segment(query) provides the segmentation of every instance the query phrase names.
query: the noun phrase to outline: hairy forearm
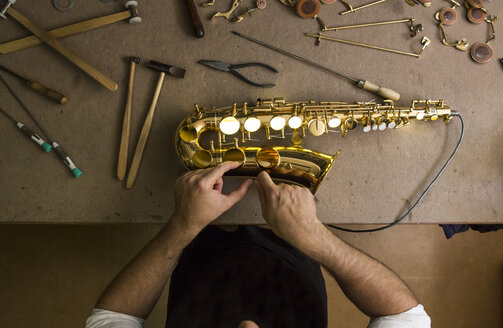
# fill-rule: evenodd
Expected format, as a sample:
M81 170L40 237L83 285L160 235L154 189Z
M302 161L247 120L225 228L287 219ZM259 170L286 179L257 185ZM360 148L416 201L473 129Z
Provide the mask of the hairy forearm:
M147 246L125 267L111 283L104 292L98 301L95 307L103 309L124 313L142 318L146 318L150 314L172 273L183 250L196 235L178 224L179 220L174 220L172 217L167 224Z
M318 245L316 249L312 247L306 251L307 255L313 258L326 268L335 278L345 294L362 312L369 316L380 316L401 313L419 304L413 294L403 281L385 265L347 244L324 227L320 226Z

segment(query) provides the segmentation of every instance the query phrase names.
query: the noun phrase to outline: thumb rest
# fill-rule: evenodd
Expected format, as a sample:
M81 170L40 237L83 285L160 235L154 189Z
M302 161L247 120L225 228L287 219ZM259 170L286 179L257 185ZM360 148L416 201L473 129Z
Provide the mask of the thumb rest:
M373 102L359 102L352 104L344 102L317 102L313 101L288 103L282 97L269 100L258 99L255 105L249 105L245 102L240 108L234 103L231 107L217 108L200 108L196 104L194 112L188 115L177 128L175 139L176 152L185 167L190 170L211 167L225 161L234 161L241 163L239 167L226 173L233 176L256 177L261 171L266 170L274 180L300 185L308 188L314 194L331 167L340 150L333 156L301 147L302 140L308 135L319 136L329 133L329 129L339 129L343 138L350 131L361 125L364 132L382 131L388 128L400 128L411 124L411 120L436 120L441 118L448 123L454 113L442 100L413 100L410 107L397 107L392 100L386 100L381 104ZM286 139L285 129L291 130L291 146L272 146L272 138ZM259 147L246 145L252 143L252 134L261 134L265 134L263 142L267 146ZM209 145L203 145L201 136L208 132L212 132L216 140L209 140ZM230 146L226 142L226 138L233 138Z

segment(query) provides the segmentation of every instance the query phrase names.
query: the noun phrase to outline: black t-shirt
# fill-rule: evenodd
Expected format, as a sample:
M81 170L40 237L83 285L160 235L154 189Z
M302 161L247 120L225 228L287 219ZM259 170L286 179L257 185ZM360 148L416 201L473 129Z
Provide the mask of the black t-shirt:
M250 320L256 322L260 328L327 328L327 302L325 284L319 265L272 233L272 231L251 226L241 226L235 232L227 232L216 227L211 226L204 229L184 251L172 276L170 286L166 328L237 328L241 321Z

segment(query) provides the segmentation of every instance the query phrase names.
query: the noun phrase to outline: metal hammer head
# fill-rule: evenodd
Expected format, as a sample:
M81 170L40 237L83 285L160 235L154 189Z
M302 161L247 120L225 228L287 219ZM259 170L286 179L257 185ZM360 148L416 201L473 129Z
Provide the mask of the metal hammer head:
M168 74L175 77L180 78L184 78L185 71L184 69L168 65L155 61L150 60L148 64L148 67Z
M4 19L8 18L5 16L5 14L8 8L16 2L16 0L4 0L0 7L0 17L4 18Z
M137 9L138 3L139 2L135 1L131 0L132 1L128 1L124 4L126 8L130 11L130 17L129 22L130 24L134 24L142 22L142 18L140 17Z
M128 57L126 58L127 62L134 62L136 64L140 63L140 58L138 57Z

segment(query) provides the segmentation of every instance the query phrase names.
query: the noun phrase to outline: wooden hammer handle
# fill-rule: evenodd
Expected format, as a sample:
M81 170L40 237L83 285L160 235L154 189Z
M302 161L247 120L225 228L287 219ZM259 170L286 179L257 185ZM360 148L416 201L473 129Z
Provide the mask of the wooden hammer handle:
M130 135L131 116L132 104L132 100L133 86L135 71L136 62L130 62L130 74L128 88L127 99L123 122L121 138L119 154L117 171L117 175L118 179L122 181L124 178L126 173L128 153L128 147Z
M193 27L194 33L197 38L202 38L204 35L204 28L196 7L194 3L194 0L185 0L185 2L188 8L190 14L191 22Z
M160 93L165 75L165 73L161 71L159 78L155 91L153 99L143 126L141 132L136 148L127 180L126 188L131 189L135 182L139 169L145 147L147 142L151 127L155 111L156 106Z
M122 12L92 19L57 28L47 32L52 36L59 39L65 37L92 30L104 26L123 20L130 17L130 12L128 10ZM43 42L34 35L29 36L0 44L0 54L6 54L41 44Z
M118 87L117 83L105 75L69 49L43 29L40 28L12 7L8 7L7 13L39 38L73 63L108 89L112 91L116 91Z

